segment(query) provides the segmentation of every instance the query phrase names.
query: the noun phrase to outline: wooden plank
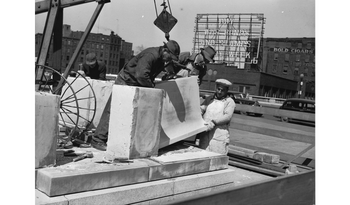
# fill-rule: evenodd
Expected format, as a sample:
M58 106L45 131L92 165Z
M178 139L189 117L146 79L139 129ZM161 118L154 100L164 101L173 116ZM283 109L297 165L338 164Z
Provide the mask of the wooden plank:
M294 111L284 110L274 108L266 107L259 107L247 105L240 104L236 104L236 106L235 110L240 111L247 112L258 113L266 115L278 116L282 116L290 118L315 122L315 114L311 113L306 113Z
M282 176L272 180L267 180L262 182L258 182L246 185L236 188L231 188L224 191L215 191L208 194L200 194L194 197L190 197L183 199L173 201L171 204L187 204L196 205L226 204L235 205L258 204L280 205L281 204L315 204L315 170L311 170L299 174Z

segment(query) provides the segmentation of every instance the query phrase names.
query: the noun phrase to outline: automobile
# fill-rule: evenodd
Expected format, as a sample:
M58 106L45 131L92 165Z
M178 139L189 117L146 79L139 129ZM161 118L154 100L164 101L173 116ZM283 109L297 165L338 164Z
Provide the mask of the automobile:
M290 98L286 100L285 100L281 107L278 109L287 110L300 112L309 113L315 113L315 101L313 100L298 98ZM304 122L311 123L316 123L312 121L311 121L296 119L285 117L281 116L281 121L285 122L294 121Z
M243 93L239 92L229 91L228 94L235 102L237 104L241 104L248 105L252 106L261 107L260 103L256 100L249 99L248 94ZM259 113L245 112L243 112L235 110L234 112L238 114L242 114L253 115L259 117L260 117L264 114Z

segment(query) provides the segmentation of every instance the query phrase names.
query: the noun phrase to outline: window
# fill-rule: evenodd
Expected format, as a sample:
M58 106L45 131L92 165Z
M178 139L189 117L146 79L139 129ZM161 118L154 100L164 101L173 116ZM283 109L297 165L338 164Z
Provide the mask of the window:
M307 44L306 48L309 49L311 49L311 43L307 43Z
M84 50L81 50L81 55L84 55Z
M71 43L69 39L67 43L69 44L67 45L71 45Z
M103 53L101 53L100 55L101 59L103 57Z
M296 61L299 62L300 60L300 55L298 55L300 54L296 55Z
M101 49L104 49L104 45L101 45Z
M305 68L304 72L304 76L308 76L308 68Z
M289 61L289 54L285 54L285 61Z
M302 47L302 43L298 43L298 44L297 48L301 49Z
M277 71L277 65L275 64L274 66L273 64L272 73L276 73Z
M294 76L299 76L299 68L295 67L297 68L294 68Z
M101 41L104 41L104 37L100 38L103 40Z
M96 48L99 49L99 45L97 43Z
M283 74L288 74L288 66L289 68L288 64L285 64L283 68Z
M66 56L66 60L68 61L69 60L69 56Z
M310 58L310 55L306 55L305 58L305 62L309 62Z
M278 53L274 53L274 60L277 61L278 59Z

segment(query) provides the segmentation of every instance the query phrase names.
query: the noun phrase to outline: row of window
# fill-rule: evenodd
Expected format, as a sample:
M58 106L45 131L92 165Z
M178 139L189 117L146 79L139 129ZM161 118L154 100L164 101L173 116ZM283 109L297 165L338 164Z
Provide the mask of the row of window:
M267 42L267 44L271 46L275 46L277 47L281 45L281 46L285 47L289 47L301 49L304 48L308 49L312 49L314 48L314 44L312 43L304 43L304 44L300 42L299 43L293 42L281 42L275 41L277 42Z
M294 67L294 69L293 69L287 64L283 66L283 68L282 73L285 75L287 75L289 70L292 70L294 76L299 76L300 72L299 74L299 69L298 67ZM273 65L272 69L272 73L276 74L278 70L278 67L282 67L282 66ZM308 76L309 72L309 69L308 68L304 68L304 76ZM311 77L315 77L315 69L311 69Z
M299 54L297 54L292 56L295 56L295 60L296 62L300 62L301 60L301 55ZM286 53L288 54L284 54L284 61L290 61L290 54ZM310 57L311 59L310 55L304 55L304 62L310 62ZM274 61L278 61L279 57L279 53L274 53ZM313 58L313 62L315 62L315 58Z
M119 51L118 46L116 45L100 44L88 42L86 42L85 44L84 42L83 48L102 49L100 50L107 49L107 50L110 49L112 51ZM64 45L69 45L76 46L78 43L78 41L65 40L63 41Z

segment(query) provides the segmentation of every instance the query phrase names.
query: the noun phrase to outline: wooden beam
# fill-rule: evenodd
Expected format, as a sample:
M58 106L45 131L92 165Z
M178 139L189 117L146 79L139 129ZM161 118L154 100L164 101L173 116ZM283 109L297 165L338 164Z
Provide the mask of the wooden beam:
M97 1L95 2L99 2L102 0L61 0L61 8L65 8L67 7L74 6L78 5L92 2ZM48 11L50 7L50 0L41 0L43 1L39 1L35 2L35 14L38 14L43 13ZM106 3L110 2L110 0L105 0L105 4Z
M44 29L43 38L39 51L37 62L37 64L41 65L45 65L46 63L47 56L49 52L52 36L54 29L55 22L59 12L59 0L58 3L53 3L57 0L52 0L52 6L50 3L50 9L46 20ZM41 80L41 79L43 75L43 68L37 68L36 73L36 80Z
M99 3L96 8L88 24L86 29L81 38L67 66L63 75L64 78L67 78L73 66L75 61L79 54L90 32L91 31L94 24L102 9L104 5L103 0L102 3ZM63 83L63 78L59 83L57 87L60 87Z

